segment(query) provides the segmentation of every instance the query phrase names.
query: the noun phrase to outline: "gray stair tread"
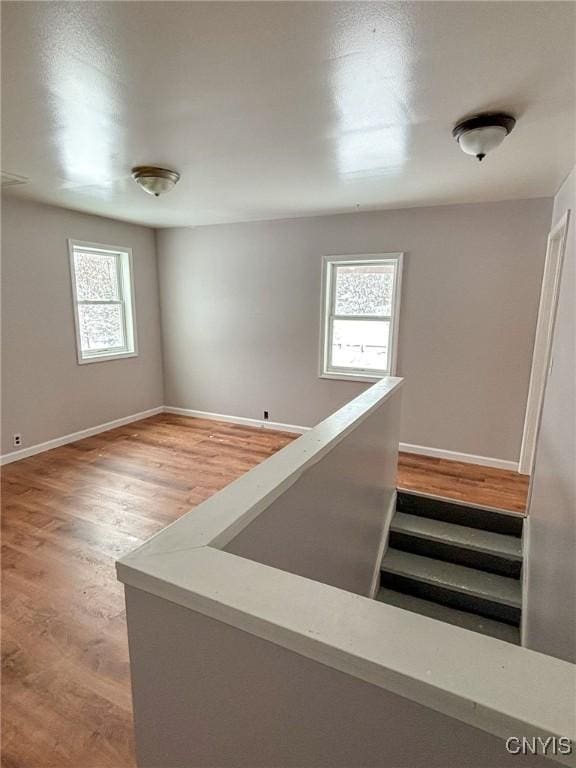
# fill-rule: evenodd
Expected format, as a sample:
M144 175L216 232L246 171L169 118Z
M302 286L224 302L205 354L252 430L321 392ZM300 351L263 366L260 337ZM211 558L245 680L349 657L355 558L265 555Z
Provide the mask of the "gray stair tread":
M376 600L441 621L518 645L520 641L520 634L518 628L495 620L486 618L410 595L404 594L382 587L380 587Z
M483 530L400 512L396 512L392 520L391 530L400 533L450 544L471 550L497 555L518 561L522 561L522 540L517 537Z
M382 562L380 570L413 579L447 589L516 608L521 608L521 586L518 580L443 561L389 548Z

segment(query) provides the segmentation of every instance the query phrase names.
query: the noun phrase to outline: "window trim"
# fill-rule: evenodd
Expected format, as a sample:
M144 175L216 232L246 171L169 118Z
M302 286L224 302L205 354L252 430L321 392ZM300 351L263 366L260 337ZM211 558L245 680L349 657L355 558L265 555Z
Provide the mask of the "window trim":
M83 241L69 238L67 242L68 246L76 344L77 362L81 365L135 357L139 355L138 348L132 249L128 247ZM83 249L94 252L109 253L120 256L117 262L118 266L119 290L121 298L119 302L108 301L104 302L79 300L77 293L75 261L75 249ZM86 354L82 349L81 343L80 324L78 306L84 304L103 304L121 303L124 309L122 317L126 342L126 348Z
M319 378L373 383L387 376L395 376L396 374L402 276L404 252L399 252L386 253L355 254L345 255L327 255L323 257L322 272ZM374 372L369 369L345 369L329 365L329 352L331 348L332 326L330 319L339 319L331 310L335 297L335 279L337 266L370 264L376 262L385 262L394 263L396 267L392 298L393 311L391 317L379 316L346 316L346 318L355 317L364 320L390 320L389 372Z

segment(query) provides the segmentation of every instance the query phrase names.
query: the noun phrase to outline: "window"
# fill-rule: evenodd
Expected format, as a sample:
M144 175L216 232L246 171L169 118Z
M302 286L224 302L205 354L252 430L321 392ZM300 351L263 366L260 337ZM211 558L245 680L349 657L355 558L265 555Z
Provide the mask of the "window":
M87 363L137 355L131 250L70 240L69 244L77 345L78 363Z
M387 254L325 257L323 277L323 306L321 376L329 378L362 380L371 381L387 375L395 375L402 263L402 253Z

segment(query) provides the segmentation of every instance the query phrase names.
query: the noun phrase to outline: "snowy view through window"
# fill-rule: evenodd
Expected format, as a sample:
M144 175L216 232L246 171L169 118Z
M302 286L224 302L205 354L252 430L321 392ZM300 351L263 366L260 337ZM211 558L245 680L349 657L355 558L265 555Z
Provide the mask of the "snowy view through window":
M104 246L94 246L70 240L72 277L75 291L75 306L78 358L80 362L135 355L136 345L132 304L131 251Z
M123 313L123 304L121 298L119 281L118 254L90 253L75 251L75 272L81 345L82 351L99 351L113 349L123 349L125 345Z
M394 280L394 265L346 265L336 267L334 314L332 336L331 365L335 367L365 369L384 371L388 370L388 356L390 325Z

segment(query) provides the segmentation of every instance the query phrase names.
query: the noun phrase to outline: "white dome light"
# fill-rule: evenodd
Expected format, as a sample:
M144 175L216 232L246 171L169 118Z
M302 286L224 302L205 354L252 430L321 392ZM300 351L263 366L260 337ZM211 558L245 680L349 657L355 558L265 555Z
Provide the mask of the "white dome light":
M513 128L516 121L512 116L504 113L485 113L460 122L452 131L453 135L457 140L463 152L470 155L474 155L480 161L491 151L500 145Z
M140 187L149 194L157 197L164 193L171 191L180 179L180 174L175 171L157 167L149 166L137 166L132 169L131 174L133 178Z

